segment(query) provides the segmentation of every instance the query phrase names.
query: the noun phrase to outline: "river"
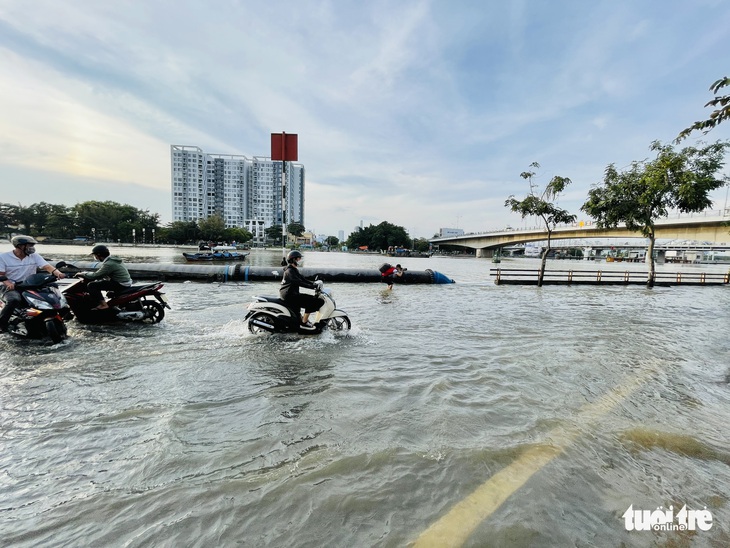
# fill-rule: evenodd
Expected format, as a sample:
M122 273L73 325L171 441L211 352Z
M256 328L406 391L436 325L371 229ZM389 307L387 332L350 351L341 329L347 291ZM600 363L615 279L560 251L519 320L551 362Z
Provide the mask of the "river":
M160 325L97 327L69 323L70 340L52 346L0 337L0 546L349 546L490 546L499 547L628 546L730 546L730 343L730 287L697 287L495 286L488 273L494 263L484 258L401 259L409 270L435 269L457 281L448 285L398 285L389 293L383 284L330 284L338 305L351 316L353 331L312 336L250 335L242 319L252 295L277 293L277 283L167 283L164 289L172 308ZM377 256L308 252L303 266L376 268L383 260ZM117 252L129 261L180 261L180 249L120 248ZM662 531L645 531L633 514L660 508L671 513ZM47 259L82 260L87 249L38 245ZM254 250L247 261L256 266L277 265L279 252ZM666 271L728 271L719 265L662 265ZM571 263L572 268L645 269L645 265L583 263ZM536 267L536 259L503 259L501 267ZM692 530L680 530L684 515L693 517ZM564 261L548 261L548 268L566 268Z

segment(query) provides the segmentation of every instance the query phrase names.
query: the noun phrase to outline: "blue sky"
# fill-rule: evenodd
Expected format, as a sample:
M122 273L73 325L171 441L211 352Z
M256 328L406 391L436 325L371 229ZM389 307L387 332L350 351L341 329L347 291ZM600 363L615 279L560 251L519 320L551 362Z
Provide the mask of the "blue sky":
M723 0L587 1L332 0L192 1L3 0L0 4L0 159L1 201L26 205L41 201L70 205L87 200L112 200L159 213L163 222L171 221L169 146L173 144L200 146L205 152L269 156L271 132L298 133L300 162L306 166L305 226L326 235L348 234L355 225L386 221L405 227L413 237L430 237L444 226L472 232L526 224L503 205L509 195L524 196L528 185L518 175L539 161L537 183L545 185L554 174L573 180L559 204L584 218L579 210L591 185L599 182L608 163L621 167L648 157L652 140L671 141L681 129L708 115L709 85L730 72L730 3ZM703 139L730 139L730 127L721 125ZM718 208L724 206L725 190L716 195Z

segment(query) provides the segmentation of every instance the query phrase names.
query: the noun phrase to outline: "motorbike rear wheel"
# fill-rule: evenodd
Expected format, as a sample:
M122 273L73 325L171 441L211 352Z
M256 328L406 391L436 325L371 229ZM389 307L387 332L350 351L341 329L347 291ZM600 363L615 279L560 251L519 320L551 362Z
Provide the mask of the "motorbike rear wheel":
M58 320L54 318L55 319L49 319L45 321L46 330L53 343L56 344L60 343L65 337L67 332L64 324Z
M351 330L351 322L347 316L338 316L336 317L329 318L325 321L327 328L333 331Z
M141 309L145 316L141 321L148 324L159 323L165 316L164 306L158 302L149 300L141 303Z
M268 314L264 313L257 313L249 318L248 323L248 328L250 332L254 334L265 333L269 333L274 331L275 327L275 319ZM266 324L270 326L270 330L260 325L256 325L255 322L258 322Z

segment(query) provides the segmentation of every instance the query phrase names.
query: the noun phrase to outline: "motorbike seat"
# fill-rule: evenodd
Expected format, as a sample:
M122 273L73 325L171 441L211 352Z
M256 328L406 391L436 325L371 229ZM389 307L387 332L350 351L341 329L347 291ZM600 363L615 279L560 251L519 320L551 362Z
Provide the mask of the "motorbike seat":
M132 286L123 290L117 291L110 291L106 293L107 298L113 298L122 296L128 294L134 293L145 289L151 285L147 284L143 285Z
M256 299L263 302L268 302L282 306L289 310L293 317L298 317L299 311L293 309L290 304L286 302L282 299L277 296L257 296Z
M283 306L287 307L287 303L283 300L277 296L257 296L256 298L264 302L269 302Z

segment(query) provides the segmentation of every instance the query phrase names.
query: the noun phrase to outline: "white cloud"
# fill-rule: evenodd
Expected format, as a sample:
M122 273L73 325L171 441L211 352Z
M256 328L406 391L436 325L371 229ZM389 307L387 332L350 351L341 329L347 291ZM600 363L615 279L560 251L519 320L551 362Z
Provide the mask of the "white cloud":
M0 176L37 178L40 169L48 181L59 180L82 201L95 183L99 200L114 188L135 183L151 192L130 192L130 203L141 208L162 208L162 220L169 220L169 148L170 144L197 145L209 152L266 156L271 132L299 133L300 159L307 169L306 225L331 235L371 219L398 223L420 236L431 236L439 227L459 225L469 231L521 224L503 205L506 197L524 190L518 175L533 161L540 161L547 177L558 172L575 180L567 202L577 204L610 162L621 166L645 157L652 139L668 140L702 114L709 84L724 74L715 52L729 50L730 7L723 3L691 4L669 0L660 13L641 4L619 4L609 1L541 5L527 2L468 1L456 4L422 0L395 2L222 2L215 7L162 0L151 3L37 0L32 11L20 0L6 0L0 7L0 87L5 111L0 120L4 156ZM27 194L11 188L4 200L28 202ZM728 137L728 130L721 125L711 137Z

